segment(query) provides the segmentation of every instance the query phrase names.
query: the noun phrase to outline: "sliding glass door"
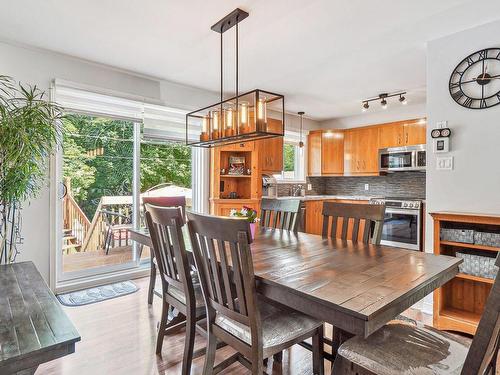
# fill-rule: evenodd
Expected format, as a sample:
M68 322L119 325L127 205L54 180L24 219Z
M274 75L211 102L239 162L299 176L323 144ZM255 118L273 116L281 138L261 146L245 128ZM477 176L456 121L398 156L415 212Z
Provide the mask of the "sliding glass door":
M138 246L131 242L128 230L139 225L139 188L140 129L141 124L127 120L82 114L69 114L63 119L62 166L62 182L60 248L56 257L59 282L105 274L116 271L138 267L140 258Z

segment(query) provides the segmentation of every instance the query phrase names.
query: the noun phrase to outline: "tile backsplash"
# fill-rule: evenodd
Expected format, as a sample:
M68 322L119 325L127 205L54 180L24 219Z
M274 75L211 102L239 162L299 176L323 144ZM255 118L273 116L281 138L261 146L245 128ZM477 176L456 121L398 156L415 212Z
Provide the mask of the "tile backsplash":
M425 199L425 186L426 174L423 172L401 172L399 173L393 173L382 176L364 176L317 177L308 177L306 181L312 185L312 191L306 191L306 195L342 195L355 196L359 195L368 196L397 197L412 197ZM281 184L277 187L279 196L284 196L289 194L289 190L292 185L286 184ZM365 184L368 184L369 189L365 191Z

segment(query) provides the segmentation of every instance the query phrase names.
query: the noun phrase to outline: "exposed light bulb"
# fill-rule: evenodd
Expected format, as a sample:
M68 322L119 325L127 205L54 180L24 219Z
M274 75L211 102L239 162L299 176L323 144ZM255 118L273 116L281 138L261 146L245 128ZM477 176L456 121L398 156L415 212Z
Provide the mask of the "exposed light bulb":
M258 99L257 108L257 117L259 120L263 120L266 121L267 119L267 109L266 98L264 97L265 98L260 98Z
M239 112L240 120L240 124L241 126L245 126L248 124L249 118L248 103L241 103L240 105Z
M382 109L385 109L383 110L387 109L387 103L386 99L382 99L380 103L382 107Z
M233 125L233 108L232 110L231 108L226 110L226 120L225 118L226 128L228 129L232 129Z
M204 116L202 120L202 133L208 133L209 123L209 118L206 116Z
M212 114L212 120L213 130L216 131L219 129L219 112L217 111L213 111Z

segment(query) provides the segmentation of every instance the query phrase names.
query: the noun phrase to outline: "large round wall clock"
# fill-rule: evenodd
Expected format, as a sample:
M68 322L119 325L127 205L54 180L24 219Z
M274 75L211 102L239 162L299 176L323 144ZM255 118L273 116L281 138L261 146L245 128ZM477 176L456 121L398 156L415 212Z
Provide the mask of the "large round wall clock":
M500 48L488 48L476 52L468 56L458 64L451 75L449 82L449 91L453 99L460 105L466 108L473 109L485 109L500 104Z

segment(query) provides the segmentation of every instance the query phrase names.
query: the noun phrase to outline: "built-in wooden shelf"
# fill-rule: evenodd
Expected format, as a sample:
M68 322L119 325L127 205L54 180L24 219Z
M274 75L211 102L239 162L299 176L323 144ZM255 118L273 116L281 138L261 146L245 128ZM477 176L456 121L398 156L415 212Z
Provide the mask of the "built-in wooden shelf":
M250 178L253 176L249 175L232 175L226 174L224 175L220 175L221 178Z
M494 283L494 279L476 276L462 273L460 273L456 275L457 278L462 279L474 281L488 284L492 284Z
M446 245L460 247L471 249L474 249L488 251L499 252L500 248L485 245L473 244L449 241L442 241L441 239L440 244L442 245Z
M474 335L492 287L495 280L461 273L459 273L451 280L434 292L433 324L437 329L463 332L469 334ZM455 212L430 213L434 220L434 253L454 256L456 251L477 255L482 252L486 256L499 253L500 248L490 246L440 240L441 228L453 228L474 230L488 232L500 233L500 215L491 215Z

